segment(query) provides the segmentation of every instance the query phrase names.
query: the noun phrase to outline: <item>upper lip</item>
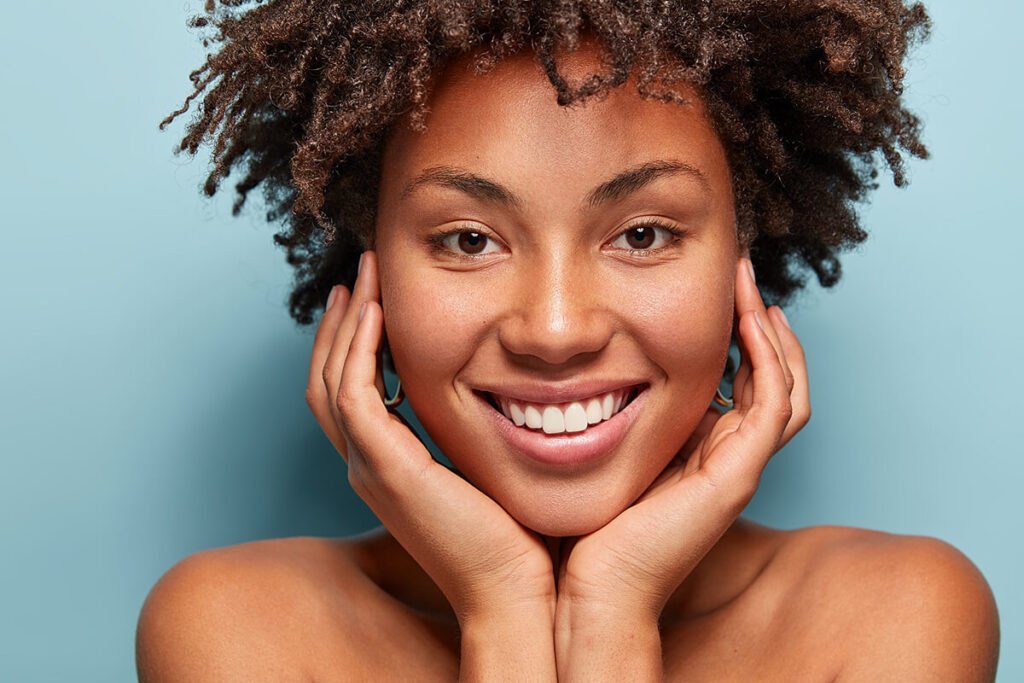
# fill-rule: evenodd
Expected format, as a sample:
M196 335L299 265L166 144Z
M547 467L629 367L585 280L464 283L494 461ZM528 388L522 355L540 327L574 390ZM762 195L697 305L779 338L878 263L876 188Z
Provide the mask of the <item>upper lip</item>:
M563 403L577 401L620 389L646 384L646 380L640 379L595 379L593 380L577 380L560 383L544 384L521 382L515 382L502 385L481 386L475 387L478 391L483 391L502 397L532 403Z

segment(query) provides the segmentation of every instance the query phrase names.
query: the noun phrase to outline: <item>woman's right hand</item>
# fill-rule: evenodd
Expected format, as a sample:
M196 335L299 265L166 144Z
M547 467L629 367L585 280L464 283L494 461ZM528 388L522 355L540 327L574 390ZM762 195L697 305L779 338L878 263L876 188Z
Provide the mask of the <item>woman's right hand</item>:
M551 557L544 541L512 518L496 502L431 457L430 453L403 419L383 406L383 380L378 364L384 316L380 305L376 252L365 251L351 296L345 286L335 286L333 300L323 315L314 341L306 400L326 435L348 464L348 482L392 534L446 595L464 629L467 621L498 624L510 614L554 613L556 596Z

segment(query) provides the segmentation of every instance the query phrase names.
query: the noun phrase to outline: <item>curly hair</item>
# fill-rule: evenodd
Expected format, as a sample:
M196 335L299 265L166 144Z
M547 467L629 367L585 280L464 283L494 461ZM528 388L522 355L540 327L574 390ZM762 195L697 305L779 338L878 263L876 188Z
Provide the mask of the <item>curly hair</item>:
M414 130L424 130L431 76L450 58L473 51L475 73L485 73L503 58L525 48L534 50L562 106L582 102L623 84L635 71L639 95L665 102L685 102L673 82L696 87L725 149L732 173L738 238L750 251L766 301L783 303L805 284L810 270L825 288L840 280L839 252L866 239L855 208L874 187L884 159L897 186L905 185L904 156L927 158L919 120L901 101L907 49L928 36L931 22L922 4L891 0L369 0L356 3L336 0L207 0L205 11L188 22L205 33L203 47L218 46L190 76L195 90L160 125L162 130L202 95L178 149L194 155L202 143L212 141L212 167L203 189L211 197L237 166L241 173L233 212L237 214L254 188L262 187L269 221L283 226L274 236L296 273L288 310L298 324L309 325L334 284L352 285L359 251L372 245L382 146L389 125L405 114ZM559 49L574 50L586 29L599 39L608 69L570 88L555 62Z

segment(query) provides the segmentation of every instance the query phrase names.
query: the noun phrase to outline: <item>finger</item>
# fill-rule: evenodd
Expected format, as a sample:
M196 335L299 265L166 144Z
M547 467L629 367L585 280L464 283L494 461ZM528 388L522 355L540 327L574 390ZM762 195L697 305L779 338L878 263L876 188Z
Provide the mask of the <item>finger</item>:
M366 302L361 305L362 310L357 313L357 327L354 332L345 358L336 398L336 402L343 429L349 439L359 444L365 444L368 440L366 432L370 424L388 419L388 411L381 401L376 387L377 353L381 337L380 321L377 317L378 308L374 302Z
M776 331L769 316L756 284L754 276L753 266L749 258L745 257L739 260L738 273L736 285L736 315L741 317L750 310L758 312L772 346L776 352L782 365L788 388L793 386L793 376L788 366L784 351Z
M346 356L336 402L341 420L342 430L349 442L350 480L358 495L363 498L381 521L406 547L414 557L436 557L452 548L450 535L453 524L469 525L499 515L508 516L494 500L477 489L468 481L434 460L427 449L401 416L388 411L378 393L375 382L378 375L377 356L382 341L383 311L377 301L367 301L361 319L357 316L357 325Z
M349 305L338 327L327 359L324 366L323 377L326 392L333 400L337 397L347 354L359 322L359 312L365 302L377 299L378 293L374 255L372 251L364 251L361 257L359 270ZM336 419L340 419L336 406L336 401L331 400L331 409Z
M342 431L348 441L350 483L385 525L399 538L415 534L409 528L427 520L452 519L483 512L483 507L497 505L481 494L466 494L473 489L469 484L432 459L430 453L401 416L388 412L375 386L378 374L377 357L382 340L383 312L376 301L367 301L360 315L356 313L356 325L344 362L339 388L335 401ZM428 527L418 531L432 533Z
M794 379L794 383L790 391L793 414L783 436L780 447L790 440L796 433L806 425L810 418L811 412L808 373L805 353L797 337L790 327L785 315L781 308L774 305L768 312L775 319L776 327Z
M361 317L357 314L357 327L346 356L338 392L335 400L343 433L349 441L349 455L354 458L358 455L360 463L383 491L393 494L398 489L421 490L415 486L409 488L414 479L422 483L424 470L433 465L445 470L436 463L414 433L401 418L390 413L382 400L376 385L380 370L377 364L377 356L382 339L383 313L377 301L366 301Z
M772 345L758 311L748 311L740 320L741 339L748 351L751 365L751 375L748 385L752 395L750 406L742 414L742 418L735 430L722 436L718 444L712 443L703 469L722 490L738 490L742 496L752 496L764 467L775 451L792 413L790 399L781 362Z
M345 441L337 425L330 407L331 399L327 393L323 378L323 370L338 326L348 305L350 293L344 285L337 285L332 290L332 298L321 319L313 343L306 392L306 401L321 427L332 444L344 456Z

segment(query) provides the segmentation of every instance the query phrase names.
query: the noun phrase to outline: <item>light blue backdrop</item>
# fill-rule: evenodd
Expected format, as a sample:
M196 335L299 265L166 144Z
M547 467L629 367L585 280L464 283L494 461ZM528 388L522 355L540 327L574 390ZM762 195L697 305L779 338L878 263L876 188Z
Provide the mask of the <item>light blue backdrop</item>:
M12 4L0 23L2 191L0 383L0 681L126 681L134 678L133 637L137 613L149 588L175 561L200 549L283 535L344 535L370 527L374 519L347 488L343 463L327 443L302 400L311 333L294 327L284 307L290 272L258 210L232 219L228 196L209 203L197 193L207 162L171 156L182 123L160 134L156 123L188 92L187 72L202 62L201 47L183 24L202 3L60 3ZM803 434L771 462L748 516L781 528L830 523L941 537L961 548L984 571L997 596L1004 629L1000 681L1024 681L1021 504L1024 481L1024 423L1017 398L1024 383L1021 266L1024 238L1019 202L1023 157L1020 35L1024 9L1012 2L933 1L934 39L913 59L909 97L924 118L933 161L913 164L910 190L882 189L865 215L873 234L861 253L847 257L845 281L833 292L813 291L788 314L808 348L815 416Z

